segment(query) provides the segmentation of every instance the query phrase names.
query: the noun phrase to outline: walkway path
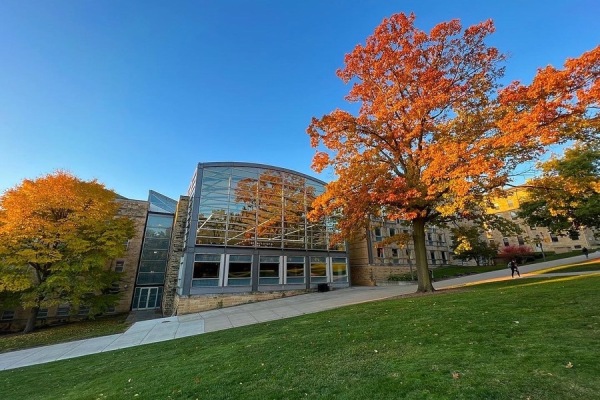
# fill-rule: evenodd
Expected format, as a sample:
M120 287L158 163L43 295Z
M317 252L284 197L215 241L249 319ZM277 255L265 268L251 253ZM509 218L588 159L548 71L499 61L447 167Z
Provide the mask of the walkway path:
M6 370L129 347L179 338L210 332L281 319L333 309L349 305L379 300L407 294L415 293L416 284L399 284L386 286L368 287L353 287L325 292L315 292L307 294L186 315L136 322L124 333L0 354L0 370ZM472 283L511 279L508 268L495 271L435 282L434 286L438 289L464 286ZM586 261L584 255L565 259L529 265L520 267L522 277L527 277L531 272L568 263ZM600 258L600 252L590 254L590 258Z

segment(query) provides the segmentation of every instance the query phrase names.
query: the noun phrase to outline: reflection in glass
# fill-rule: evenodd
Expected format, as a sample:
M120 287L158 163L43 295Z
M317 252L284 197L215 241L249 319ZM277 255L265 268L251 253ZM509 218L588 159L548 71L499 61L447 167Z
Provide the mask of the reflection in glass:
M192 286L196 287L203 286L219 286L220 276L220 266L221 256L218 254L196 254L195 258L193 274Z
M307 215L314 200L326 190L322 183L291 172L253 166L218 167L214 166L207 166L202 169L202 182L200 186L197 234L196 243L200 245L219 245L268 248L327 250L329 236L335 232L335 223L323 221L315 223L307 220ZM344 250L343 243L335 246L335 250Z
M332 257L331 261L332 263L332 273L334 282L347 282L348 278L346 258L344 257Z
M326 257L310 257L310 273L311 277L310 279L312 283L323 283L327 281L326 264Z
M279 273L280 267L280 256L260 256L259 261L259 284L276 284L280 283Z
M251 285L252 259L252 255L229 255L228 274L228 286L240 286Z
M288 256L286 264L286 283L305 283L305 275L304 271L305 265L305 257L301 256Z

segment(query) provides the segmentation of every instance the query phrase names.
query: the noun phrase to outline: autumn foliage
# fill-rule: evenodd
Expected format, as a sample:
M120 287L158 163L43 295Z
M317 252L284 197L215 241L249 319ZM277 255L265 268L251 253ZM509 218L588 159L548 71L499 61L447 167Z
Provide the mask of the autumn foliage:
M133 234L133 223L127 218L117 218L118 206L115 193L95 181L82 181L68 173L60 171L34 180L25 180L18 186L5 192L0 198L0 291L20 293L21 306L32 309L33 320L29 323L27 329L31 330L38 308L67 303L89 307L96 305L100 309L103 303L98 295L118 278L107 269L110 260L121 255L125 249L124 244Z
M346 99L361 104L357 115L338 109L320 118L313 118L307 130L313 147L317 149L312 166L318 173L331 166L337 178L327 185L327 191L315 201L312 218L337 212L344 216L339 223L342 235L349 235L367 224L370 216L384 215L390 219L402 219L412 222L420 292L433 290L427 271L423 226L446 218L469 217L484 209L487 196L507 183L516 165L542 154L545 145L566 140L573 131L565 128L572 123L582 124L585 119L580 108L597 101L597 83L587 81L555 88L553 94L541 93L515 83L499 96L498 91L505 57L498 49L486 45L485 40L495 29L491 20L463 29L458 19L438 24L427 33L415 27L415 15L396 14L384 20L362 46L358 45L345 58L345 66L336 74L351 87ZM571 101L570 117L560 124L537 109L539 102L562 109L551 100L559 98L566 104ZM594 75L598 57L595 53L582 61L582 65L595 62L595 68L582 68ZM567 94L574 86L582 89L580 98ZM579 69L572 67L566 75L576 74ZM537 133L542 125L547 131Z

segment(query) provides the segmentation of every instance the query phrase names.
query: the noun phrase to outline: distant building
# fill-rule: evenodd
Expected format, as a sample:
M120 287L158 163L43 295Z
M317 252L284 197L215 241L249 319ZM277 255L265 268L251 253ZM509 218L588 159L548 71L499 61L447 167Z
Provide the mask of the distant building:
M416 279L414 244L412 240L412 229L406 221L378 219L370 220L368 231L363 236L349 243L349 253L352 281L352 285L376 285L388 280L392 276L413 273ZM431 226L426 229L425 240L428 265L432 268L450 264L452 260L452 242L449 229ZM392 240L393 237L403 238L403 240Z
M490 230L484 233L487 239L492 245L497 245L499 250L503 247L511 246L526 245L531 246L534 251L539 252L544 251L548 252L563 253L581 249L585 247L589 249L597 247L600 243L593 230L587 227L583 227L574 231L572 235L560 235L551 233L546 227L530 226L517 216L521 202L527 199L526 188L517 187L507 191L507 196L494 199L494 206L486 211L490 214L497 214L517 224L523 231L521 234L513 236L506 236L496 230Z

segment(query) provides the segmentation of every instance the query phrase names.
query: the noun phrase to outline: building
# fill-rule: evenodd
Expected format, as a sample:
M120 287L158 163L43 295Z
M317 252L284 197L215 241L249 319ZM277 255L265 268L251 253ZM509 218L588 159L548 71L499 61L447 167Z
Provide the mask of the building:
M415 260L414 245L412 239L412 229L406 222L398 220L372 219L369 224L369 228L364 237L351 242L348 246L353 285L375 285L386 281L392 276L414 272ZM450 264L452 260L452 242L449 230L435 226L426 227L427 264L432 268Z
M173 232L173 243L163 305L164 314L179 314L277 297L317 289L321 284L330 287L349 287L349 265L344 243L334 244L329 240L336 227L332 220L312 222L306 218L313 200L324 191L324 182L290 170L266 165L245 163L199 163L186 196L181 197Z
M589 249L597 247L600 243L593 230L587 227L583 227L577 230L571 235L560 235L552 233L545 227L528 226L523 220L518 217L520 203L527 199L527 194L526 189L517 187L508 190L506 197L498 198L494 199L493 207L486 211L491 214L497 214L517 224L522 230L521 234L514 236L506 236L496 230L490 230L484 233L490 244L498 246L500 251L503 247L525 245L531 246L534 251L539 252L546 252L563 253L571 251L580 250L584 247Z
M345 243L333 244L330 239L336 224L328 219L314 223L307 218L313 200L325 190L325 183L309 176L286 169L259 164L225 162L197 164L187 195L175 200L151 190L147 201L118 198L121 213L135 222L135 235L126 244L126 253L107 266L120 273L121 279L113 284L110 293L122 293L121 301L107 313L149 310L165 315L183 314L250 302L281 297L313 290L347 287L351 284ZM40 310L38 321L40 325L87 317L90 309L73 310L66 305ZM14 306L3 305L0 315L0 329L19 329L26 321L27 311Z

